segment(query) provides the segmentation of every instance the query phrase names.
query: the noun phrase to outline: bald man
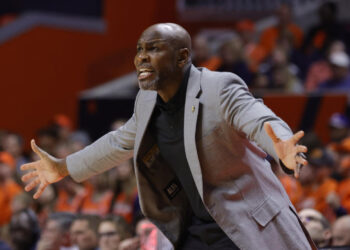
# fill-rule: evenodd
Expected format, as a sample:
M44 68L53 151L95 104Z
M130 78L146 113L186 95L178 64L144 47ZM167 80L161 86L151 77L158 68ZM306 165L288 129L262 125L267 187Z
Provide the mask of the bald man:
M297 216L295 210L279 181L272 172L269 164L266 160L266 152L275 158L289 174L299 175L300 167L308 162L299 154L307 151L306 147L296 144L303 135L301 131L293 135L289 127L259 100L252 97L242 79L231 73L220 73L194 67L191 62L191 39L187 31L179 25L170 23L152 25L143 32L137 43L137 51L134 61L136 67L140 89L135 102L134 114L123 127L104 136L86 148L63 159L56 159L39 149L32 140L32 149L42 158L37 162L23 165L22 170L33 170L22 177L23 181L30 181L26 186L27 192L38 185L34 198L38 198L48 184L58 181L68 175L79 182L113 167L133 157L142 213L155 224L171 242L171 247L178 249L298 249L303 250L315 248Z
M344 215L346 216L339 217L334 223L332 227L332 246L341 247L345 247L345 246L350 248L350 215Z

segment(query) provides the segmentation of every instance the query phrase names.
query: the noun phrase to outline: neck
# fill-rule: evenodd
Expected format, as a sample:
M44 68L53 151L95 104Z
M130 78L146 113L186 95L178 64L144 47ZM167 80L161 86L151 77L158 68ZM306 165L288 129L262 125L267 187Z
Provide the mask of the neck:
M172 79L168 82L164 84L164 87L158 90L158 94L165 103L167 102L176 94L180 87L184 77L185 73L189 67L190 66L186 66L177 74L179 77Z

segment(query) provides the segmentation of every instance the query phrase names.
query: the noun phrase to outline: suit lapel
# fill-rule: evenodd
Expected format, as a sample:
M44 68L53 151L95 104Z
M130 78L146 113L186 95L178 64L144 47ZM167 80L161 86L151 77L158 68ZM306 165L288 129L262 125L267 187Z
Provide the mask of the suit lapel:
M140 108L137 119L137 131L135 139L134 150L134 158L136 161L138 153L140 145L144 136L146 129L148 125L154 109L156 101L157 93L156 91L146 91L148 92L145 97L137 105L141 107Z
M196 137L197 121L199 109L199 101L198 96L200 92L200 88L201 72L192 65L188 84L185 103L184 118L184 139L185 151L188 163L197 188L200 195L203 199L203 186L202 175L196 147Z

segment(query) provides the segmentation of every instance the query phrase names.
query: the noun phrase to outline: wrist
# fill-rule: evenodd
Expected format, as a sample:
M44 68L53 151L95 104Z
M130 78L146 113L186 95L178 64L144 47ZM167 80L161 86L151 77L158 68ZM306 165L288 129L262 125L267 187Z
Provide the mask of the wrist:
M69 175L69 174L68 170L67 165L65 157L64 159L58 159L58 171L59 175L63 178L68 175Z

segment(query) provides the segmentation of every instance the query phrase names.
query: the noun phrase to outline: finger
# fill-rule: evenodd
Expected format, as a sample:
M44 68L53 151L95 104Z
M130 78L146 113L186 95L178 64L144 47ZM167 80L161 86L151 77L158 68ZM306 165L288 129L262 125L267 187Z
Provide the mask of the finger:
M33 197L34 199L38 199L45 189L47 185L48 184L41 183L39 187Z
M294 170L294 174L295 178L299 178L300 174L301 165L297 163L295 169Z
M302 145L298 145L297 148L297 152L300 153L306 153L308 150L306 146Z
M31 190L36 186L40 184L40 180L41 179L37 178L31 182L27 185L25 187L25 191L29 191Z
M264 128L266 132L272 140L275 143L280 141L280 140L276 135L273 130L269 122L265 122L264 124Z
M30 170L35 170L36 168L36 164L39 162L38 161L34 162L28 163L21 165L20 169L23 171Z
M298 155L296 157L296 166L294 170L294 174L295 178L299 178L300 174L300 171L302 167L303 166L308 164L307 160L303 157Z
M303 157L299 155L298 156L297 154L296 159L297 164L300 164L304 166L308 164L307 160Z
M35 141L33 138L31 141L31 145L32 149L41 159L46 157L46 152L36 145Z
M38 175L37 171L33 171L31 172L26 174L22 176L21 180L24 182L25 182L37 176Z
M292 139L295 145L304 135L304 131L299 131L293 135Z

